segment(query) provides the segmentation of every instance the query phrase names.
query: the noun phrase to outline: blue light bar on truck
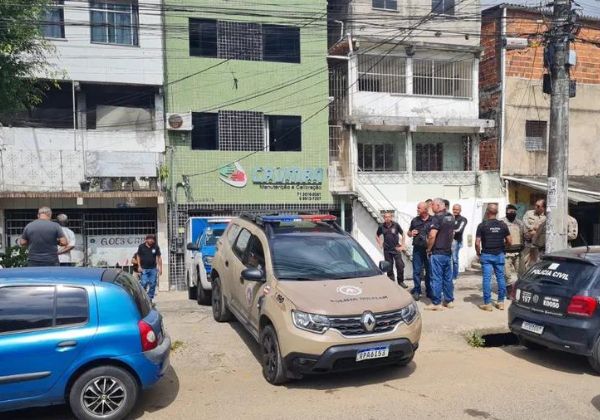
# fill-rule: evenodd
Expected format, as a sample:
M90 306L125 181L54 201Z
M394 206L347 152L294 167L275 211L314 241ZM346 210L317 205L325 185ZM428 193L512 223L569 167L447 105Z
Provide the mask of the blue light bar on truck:
M325 222L329 221L332 222L336 220L336 217L332 215L275 215L271 216L260 216L260 220L264 223L290 223L306 221L315 223L320 222Z

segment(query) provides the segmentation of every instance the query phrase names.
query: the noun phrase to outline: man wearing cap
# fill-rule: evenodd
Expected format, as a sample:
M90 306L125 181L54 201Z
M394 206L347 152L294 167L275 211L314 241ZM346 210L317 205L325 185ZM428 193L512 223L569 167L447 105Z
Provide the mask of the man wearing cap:
M509 230L512 242L510 246L506 247L505 262L505 277L507 286L507 290L509 293L512 286L516 281L519 274L520 276L524 271L524 265L522 261L521 255L524 245L524 237L525 227L523 222L517 218L517 207L509 203L506 207L505 217L501 221L505 223Z
M162 275L162 260L160 248L156 243L156 237L152 234L147 234L144 242L138 248L137 255L138 271L140 274L140 280L142 287L146 290L151 301L154 299L158 276Z

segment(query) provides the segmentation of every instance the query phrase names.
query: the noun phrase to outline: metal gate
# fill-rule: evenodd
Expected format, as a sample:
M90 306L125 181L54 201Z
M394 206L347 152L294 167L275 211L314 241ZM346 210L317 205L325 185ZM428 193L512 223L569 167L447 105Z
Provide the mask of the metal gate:
M214 204L175 204L169 206L169 241L170 245L169 260L169 281L171 290L187 290L184 255L186 245L184 236L185 226L188 218L195 216L236 216L243 212L264 213L280 212L285 213L305 212L310 213L327 213L340 208L334 203L310 205L298 204L280 204L276 205L270 204L224 205Z
M78 247L83 254L83 265L90 265L88 241L91 237L112 236L117 237L123 237L136 235L142 237L149 233L156 234L157 230L157 208L126 208L124 209L53 209L53 216L63 213L67 215L69 220L69 227L75 234L79 243ZM5 230L8 244L15 245L17 239L22 233L24 228L28 223L37 218L37 209L20 209L18 210L5 210ZM101 264L100 266L117 266L115 265Z

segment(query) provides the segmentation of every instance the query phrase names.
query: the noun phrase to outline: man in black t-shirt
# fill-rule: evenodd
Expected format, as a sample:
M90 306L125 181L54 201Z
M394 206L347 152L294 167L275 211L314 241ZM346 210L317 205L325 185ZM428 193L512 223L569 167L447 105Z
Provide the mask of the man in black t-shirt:
M376 235L376 240L379 248L383 250L385 260L391 264L390 268L387 273L391 280L394 281L394 263L396 266L397 280L400 286L404 288L408 287L404 282L404 263L402 257L402 252L405 251L405 240L403 231L399 224L393 221L393 214L387 211L384 215L384 223L379 226Z
M146 290L151 301L154 299L158 278L162 273L162 260L160 248L156 243L156 237L152 234L148 234L146 237L145 242L139 245L137 255L138 270L140 274L140 279L142 287Z
M463 237L465 228L467 224L467 219L461 215L462 208L460 204L454 204L452 208L452 212L455 218L454 233L454 238L452 248L453 280L457 280L459 273L459 256L460 250L463 246Z
M431 224L433 218L428 214L429 207L426 202L419 202L417 208L417 217L412 219L407 235L413 239L413 279L414 287L411 292L416 301L420 300L421 290L421 276L423 269L425 273L425 278L426 294L428 298L432 298L430 278L430 267L427 252L427 238Z
M504 310L504 301L506 293L506 287L504 275L505 255L505 247L511 245L511 238L509 229L505 223L497 219L498 207L496 204L488 204L486 212L486 220L479 224L476 233L476 242L475 246L478 257L479 255L483 274L483 305L479 305L480 309L487 311L492 311L491 296L491 283L492 271L494 271L498 287L498 298L497 302L494 306L500 310Z
M452 264L451 259L452 243L454 235L454 216L447 211L444 200L440 198L435 198L432 206L435 213L433 217L428 238L427 251L430 257L432 296L432 306L426 308L430 310L442 310L441 304L448 308L454 308L454 288L452 278Z

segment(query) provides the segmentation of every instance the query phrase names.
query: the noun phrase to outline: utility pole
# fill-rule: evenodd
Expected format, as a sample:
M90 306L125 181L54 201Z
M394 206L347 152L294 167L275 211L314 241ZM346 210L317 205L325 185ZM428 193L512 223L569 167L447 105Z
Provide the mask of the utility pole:
M569 126L569 95L570 79L568 59L572 23L571 18L571 0L554 0L553 22L549 32L546 57L551 77L551 94L548 160L548 182L546 236L546 252L553 252L567 247L568 186Z

